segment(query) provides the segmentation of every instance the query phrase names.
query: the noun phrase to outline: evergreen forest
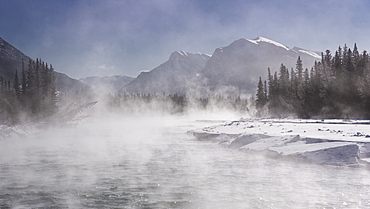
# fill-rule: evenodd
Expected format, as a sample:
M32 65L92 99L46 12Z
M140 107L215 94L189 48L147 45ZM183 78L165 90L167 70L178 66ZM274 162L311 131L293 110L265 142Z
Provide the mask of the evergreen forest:
M14 125L21 121L30 121L49 116L56 112L57 106L57 99L54 74L54 70L52 66L44 62L40 59L36 59L36 61L29 59L27 66L23 59L21 72L15 71L14 80L12 81L7 80L0 76L0 124Z
M355 43L353 50L346 46L340 47L333 53L329 50L323 53L320 61L316 61L311 69L304 68L300 57L298 57L295 68L288 69L283 63L273 74L269 68L266 81L259 78L255 102L258 117L271 117L326 118L343 118L370 119L370 63L369 54L365 51L360 53ZM12 81L7 80L0 76L0 124L12 125L17 124L21 121L33 121L49 117L57 112L57 94L53 67L39 59L33 60L29 59L26 64L22 59L22 69L16 70ZM191 95L125 94L125 95L106 96L106 103L108 108L114 108L122 112L131 113L137 111L150 110L169 113L185 113L192 110L224 109L242 112L250 112L250 100L237 97L215 95L199 98ZM88 103L82 108L92 105Z
M209 95L205 97L198 97L194 95L178 94L172 94L168 95L164 94L134 94L112 95L108 95L106 99L105 99L107 107L111 110L115 110L127 114L145 113L145 111L151 113L155 112L160 113L181 114L188 113L192 111L206 110L210 111L225 110L230 110L242 113L249 112L249 105L251 102L246 98L227 96L215 95Z
M370 65L369 54L365 51L359 52L356 43L352 49L346 46L340 47L333 53L329 50L322 54L321 61L317 61L310 70L303 68L301 57L298 57L295 68L289 69L282 63L279 70L272 74L269 68L268 73L267 81L262 81L261 76L257 85L256 104L259 117L276 117L280 118L285 117L314 118L370 119Z

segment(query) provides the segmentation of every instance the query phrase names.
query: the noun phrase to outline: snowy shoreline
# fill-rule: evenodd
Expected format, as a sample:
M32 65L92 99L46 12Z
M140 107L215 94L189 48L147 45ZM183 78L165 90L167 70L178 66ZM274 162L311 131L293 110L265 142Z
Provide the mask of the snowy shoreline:
M207 127L192 131L193 135L199 140L203 140L212 141L223 146L249 152L265 153L270 156L288 158L302 160L308 162L328 165L343 166L351 166L370 165L370 120L343 120L335 119L315 120L311 119L307 120L295 119L240 119L240 120L229 122L224 124Z

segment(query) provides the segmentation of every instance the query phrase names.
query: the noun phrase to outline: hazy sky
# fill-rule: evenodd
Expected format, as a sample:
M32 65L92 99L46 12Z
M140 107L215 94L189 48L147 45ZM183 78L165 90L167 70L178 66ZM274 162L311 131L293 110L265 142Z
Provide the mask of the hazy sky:
M261 36L280 42L290 47L297 46L308 49L322 51L329 49L333 51L346 42L350 48L356 42L360 50L370 51L370 1L366 0L229 0L0 0L0 36L32 58L40 58L53 65L56 71L63 72L74 78L98 75L109 75L120 74L132 76L136 76L143 70L150 70L166 61L172 52L182 50L190 52L199 52L212 54L217 47L227 46L232 42L240 38L252 39Z

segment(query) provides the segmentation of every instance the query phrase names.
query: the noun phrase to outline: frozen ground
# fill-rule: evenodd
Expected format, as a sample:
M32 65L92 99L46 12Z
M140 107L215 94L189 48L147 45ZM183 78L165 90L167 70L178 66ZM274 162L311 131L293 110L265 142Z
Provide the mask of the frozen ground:
M369 163L370 151L370 121L366 120L310 120L288 119L240 119L240 120L201 129L192 132L200 140L211 140L227 147L239 149L246 151L265 153L270 156L279 157L309 161L315 163L342 166L356 166Z

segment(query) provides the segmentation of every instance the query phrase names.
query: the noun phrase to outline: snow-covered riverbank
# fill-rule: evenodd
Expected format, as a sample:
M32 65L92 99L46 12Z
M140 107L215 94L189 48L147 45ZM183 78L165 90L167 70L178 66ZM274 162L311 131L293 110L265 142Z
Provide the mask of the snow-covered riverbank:
M201 129L192 132L200 140L211 140L221 145L246 151L267 153L271 156L277 157L282 156L294 159L301 159L316 163L343 166L357 166L361 164L368 164L370 155L370 121L366 120L309 120L287 119L240 119L240 120Z

